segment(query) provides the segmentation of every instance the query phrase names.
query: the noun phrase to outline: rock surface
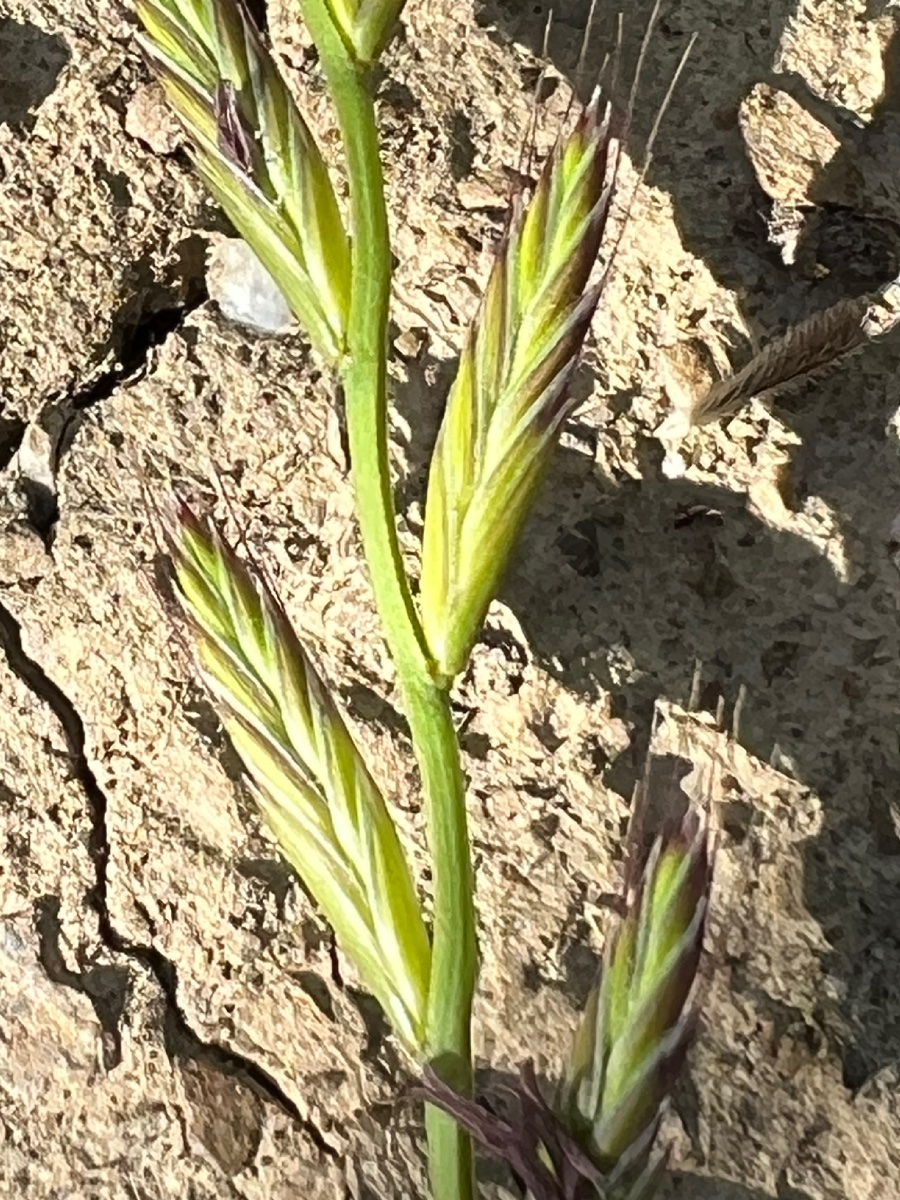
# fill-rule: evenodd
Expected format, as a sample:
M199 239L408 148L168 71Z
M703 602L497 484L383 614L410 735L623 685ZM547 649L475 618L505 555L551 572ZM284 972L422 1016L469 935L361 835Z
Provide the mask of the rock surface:
M693 1200L895 1200L900 1182L900 878L898 576L890 545L900 498L896 340L793 395L691 436L667 461L656 437L672 372L689 389L793 320L898 275L898 33L888 5L857 0L688 0L663 9L630 135L625 184L635 181L657 105L692 32L699 34L640 189L578 386L583 399L457 699L464 726L484 959L475 1032L480 1065L497 1079L540 1047L548 1073L560 1062L600 958L633 790L658 704L664 717L653 748L692 759L720 831L703 1029L666 1129L674 1154L666 1195ZM424 1196L421 1128L402 1058L259 822L155 584L159 555L147 506L176 482L230 523L265 566L357 726L421 871L425 827L388 661L368 592L332 388L297 336L265 340L229 324L205 296L205 253L226 227L193 179L113 0L0 0L0 1191L32 1200ZM529 123L548 6L499 0L409 0L402 37L388 54L381 106L396 251L394 445L405 549L414 563L427 459L462 331L475 310ZM572 0L552 24L537 143L545 151L569 100L589 4ZM327 153L336 156L335 135L308 43L283 2L271 5L273 35ZM701 712L732 709L748 689L735 741ZM624 51L631 61L650 2L632 4ZM484 1166L485 1196L516 1195L501 1171ZM605 17L584 59L589 69L608 44ZM699 658L699 714L683 711Z

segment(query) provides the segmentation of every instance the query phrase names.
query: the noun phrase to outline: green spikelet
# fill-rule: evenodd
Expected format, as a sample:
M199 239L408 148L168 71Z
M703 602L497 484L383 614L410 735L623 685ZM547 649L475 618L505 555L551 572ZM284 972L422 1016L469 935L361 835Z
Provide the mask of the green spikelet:
M422 1054L430 962L430 945L409 868L388 810L343 720L279 604L261 577L238 557L216 528L183 506L165 531L180 602L192 629L199 667L226 729L249 775L261 810L289 860L335 930L340 946L354 963L365 984L382 1005L397 1035L414 1055Z
M440 675L449 680L463 668L503 574L537 486L556 443L561 424L571 409L567 390L604 283L589 284L609 214L619 156L619 142L611 133L611 111L597 95L550 157L527 208L516 202L505 241L489 278L483 304L461 356L457 377L451 390L431 466L424 527L421 603L425 632Z
M137 0L136 10L145 32L137 38L191 139L199 173L242 237L247 241L281 289L289 305L317 350L333 366L339 361L344 350L350 291L349 245L329 175L315 141L242 0Z
M608 947L601 979L591 994L574 1046L562 1091L560 1114L606 1177L609 1200L638 1200L651 1194L664 1164L653 1150L663 1105L679 1072L693 1032L693 1013L690 1002L700 959L711 874L706 826L693 809L674 835L656 840L635 894L629 897L626 914Z
M626 897L626 910L608 945L601 978L589 998L555 1105L550 1103L541 1090L531 1062L523 1065L519 1082L503 1098L516 1100L517 1114L510 1120L496 1115L496 1104L484 1105L457 1093L432 1071L425 1069L423 1096L452 1114L463 1128L489 1152L507 1162L524 1182L531 1200L650 1200L665 1168L665 1157L655 1147L662 1111L681 1068L693 1033L695 1012L692 1000L701 952L711 877L708 833L698 812L690 810L678 830L656 840L636 889Z

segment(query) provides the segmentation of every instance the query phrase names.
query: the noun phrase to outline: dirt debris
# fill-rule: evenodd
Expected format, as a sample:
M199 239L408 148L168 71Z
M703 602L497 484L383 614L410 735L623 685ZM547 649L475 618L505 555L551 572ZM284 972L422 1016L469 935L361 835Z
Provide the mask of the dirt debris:
M639 166L655 106L692 31L700 37L660 137L578 385L584 399L457 698L464 724L484 957L475 1033L481 1067L500 1077L541 1045L547 1073L559 1063L599 961L635 783L657 705L665 715L653 748L690 758L721 833L703 1030L667 1127L675 1158L667 1194L709 1200L894 1200L900 1175L900 887L897 572L888 543L899 500L895 342L792 395L695 434L669 455L653 434L668 410L667 380L696 387L790 322L897 275L896 23L887 6L862 0L690 0L664 7L629 148ZM346 707L392 798L414 859L423 866L424 824L392 679L363 570L330 386L298 338L258 339L227 323L205 296L205 252L225 229L190 174L112 0L0 0L0 62L23 66L0 90L0 1006L3 1185L27 1198L411 1197L425 1194L421 1134L404 1061L255 816L234 760L153 587L158 553L143 495L179 483L217 511L266 567ZM461 333L477 304L530 117L546 18L541 6L486 0L411 0L380 93L397 257L394 437L405 550L414 563L427 458ZM588 3L570 3L551 28L539 146L545 150L570 96ZM337 145L308 43L281 2L271 9L276 42L329 155ZM701 709L731 711L744 684L749 692L736 744L704 716L682 710L699 657ZM640 0L625 32L631 60L649 4ZM510 1180L486 1167L484 1195L512 1196ZM602 11L592 63L611 15Z

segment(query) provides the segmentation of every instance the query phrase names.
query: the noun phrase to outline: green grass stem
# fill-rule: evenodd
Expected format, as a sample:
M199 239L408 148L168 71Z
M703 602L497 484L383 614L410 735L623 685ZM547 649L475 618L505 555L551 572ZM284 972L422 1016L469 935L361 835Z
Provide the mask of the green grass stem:
M396 669L426 801L433 866L434 918L431 982L426 1030L427 1056L447 1083L465 1094L472 1088L471 1010L477 970L474 899L465 802L465 783L447 690L437 681L400 553L390 472L387 430L387 335L392 263L378 134L370 72L356 63L338 32L324 0L299 0L303 16L317 48L343 139L351 207L351 294L346 356L341 371L359 523L376 602ZM475 1193L471 1140L445 1112L430 1107L426 1114L431 1182L435 1200L473 1200Z

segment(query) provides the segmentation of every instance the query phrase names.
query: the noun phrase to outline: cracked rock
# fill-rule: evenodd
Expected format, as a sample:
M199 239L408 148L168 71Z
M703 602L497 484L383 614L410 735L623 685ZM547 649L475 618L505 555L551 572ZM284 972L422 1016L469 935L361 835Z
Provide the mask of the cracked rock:
M454 693L463 728L483 959L474 1030L480 1077L493 1086L540 1046L546 1075L558 1073L609 933L633 791L647 749L688 758L720 839L701 1033L665 1129L673 1160L662 1197L709 1200L895 1200L900 1172L896 1064L900 1057L900 873L896 813L900 577L886 550L899 504L897 349L889 340L797 393L690 436L673 467L653 434L668 413L670 376L685 389L721 360L839 298L893 253L884 206L900 170L894 138L845 140L787 173L792 202L844 223L788 264L772 252L739 111L777 73L799 75L826 106L889 132L895 40L879 1L686 0L667 9L651 46L628 152L640 160L662 91L695 28L701 37L671 102L578 377L582 399L470 667ZM0 62L23 61L17 86L0 85L0 1055L0 1193L36 1199L420 1200L426 1192L421 1110L409 1100L410 1066L257 816L233 752L193 673L183 634L157 591L161 563L147 499L162 506L175 486L210 508L265 569L340 700L384 789L429 904L425 822L395 683L364 569L332 390L298 337L261 338L223 318L204 293L206 245L227 230L147 104L148 79L115 0L0 0ZM396 263L391 424L403 553L415 564L428 460L463 330L473 315L503 220L473 197L505 197L530 122L546 13L491 0L409 0L379 94ZM334 123L293 2L269 7L278 51L331 165L338 167ZM575 84L588 0L573 0L549 32L551 67L538 108L537 154L547 152ZM43 530L18 486L13 459L29 429L51 432L55 517ZM778 97L767 129L770 185L812 126ZM480 1186L486 1200L518 1196L510 1177L485 1163ZM838 169L875 183L836 204L826 198ZM707 715L743 706L737 743ZM633 61L644 7L623 34ZM784 224L802 251L815 229ZM602 59L602 21L583 68Z

